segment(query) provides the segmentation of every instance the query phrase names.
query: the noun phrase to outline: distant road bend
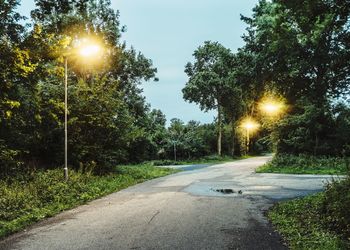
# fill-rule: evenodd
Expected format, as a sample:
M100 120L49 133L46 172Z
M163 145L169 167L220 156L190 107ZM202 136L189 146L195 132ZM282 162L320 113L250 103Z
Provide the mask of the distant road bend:
M263 214L275 201L302 196L322 190L324 183L331 176L258 174L254 173L255 168L265 163L271 157L257 157L244 160L210 166L191 171L186 171L146 182L107 196L38 223L25 231L15 234L0 242L0 249L56 250L70 249L200 249L286 249L279 235L274 232Z

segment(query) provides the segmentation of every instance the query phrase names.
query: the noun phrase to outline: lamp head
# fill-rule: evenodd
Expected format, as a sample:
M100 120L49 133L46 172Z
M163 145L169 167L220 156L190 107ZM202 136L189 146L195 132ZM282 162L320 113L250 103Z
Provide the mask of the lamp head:
M263 100L259 105L260 110L264 113L268 115L273 116L277 115L283 112L284 104L281 102L274 100Z
M251 118L247 117L249 118L244 119L242 122L241 127L242 127L247 130L252 132L258 129L259 125L258 123Z
M101 47L97 44L87 44L82 46L79 48L79 52L80 56L85 57L90 57L95 56L99 54L101 50Z

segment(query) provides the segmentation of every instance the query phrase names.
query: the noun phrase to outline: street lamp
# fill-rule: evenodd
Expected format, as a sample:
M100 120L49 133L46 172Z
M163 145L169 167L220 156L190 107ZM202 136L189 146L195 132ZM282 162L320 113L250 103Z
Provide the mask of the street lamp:
M65 148L64 153L65 157L64 162L64 177L67 182L68 178L68 131L67 127L68 103L68 55L70 54L65 54L64 57L64 89L65 94L64 98L65 104L64 123L65 139ZM96 43L96 44L88 41L86 40L82 40L84 41L78 45L77 49L78 53L81 57L86 58L91 58L94 56L98 55L102 49L100 45Z
M250 117L246 117L242 122L241 127L245 129L246 135L246 155L249 151L250 139L250 134L258 129L259 125L254 119Z
M279 114L283 111L283 107L284 107L283 103L275 100L265 100L261 102L260 101L259 106L260 110L264 113L271 116L275 116Z

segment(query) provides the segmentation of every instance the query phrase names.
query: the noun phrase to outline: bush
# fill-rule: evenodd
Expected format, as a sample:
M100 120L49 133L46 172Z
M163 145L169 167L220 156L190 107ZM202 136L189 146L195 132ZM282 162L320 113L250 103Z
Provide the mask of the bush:
M163 166L178 165L182 163L177 161L171 160L154 160L156 161L152 161L152 164L155 166Z
M149 165L140 165L136 166L122 166L117 168L112 174L101 176L95 176L89 173L84 173L71 170L68 182L63 182L63 171L59 169L35 172L31 175L23 175L15 177L11 177L4 180L0 180L0 238L10 233L18 230L31 223L39 220L45 217L51 216L61 211L78 205L101 196L121 189L134 184L150 179L166 175L175 171L173 170L153 167Z
M17 155L19 154L19 151L10 149L6 146L3 140L0 140L0 180L2 178L1 177L11 175L18 171L19 168L23 165L22 162L17 159Z
M277 227L278 232L282 234L288 243L289 249L310 249L329 250L348 249L350 243L345 240L342 240L342 236L331 231L326 227L324 227L324 223L322 219L322 215L319 210L324 198L323 192L318 194L289 201L285 201L277 204L268 212L268 216L271 220L275 227Z
M346 149L349 148L350 134L350 107L344 104L339 104L332 108L329 104L321 105L316 105L305 99L302 99L297 102L293 108L293 110L277 122L272 134L272 139L277 153L296 154L302 154L325 155L339 156L345 153Z
M329 183L326 187L324 194L324 198L321 204L319 213L323 215L324 225L336 233L341 235L350 241L350 214L349 210L350 206L350 175L345 180Z
M350 218L349 214L350 200L350 175L346 179L339 181L334 181L327 184L324 192L306 197L284 202L278 203L269 211L268 215L280 233L282 233L287 240L291 249L350 249Z
M322 156L315 156L302 154L298 155L282 154L278 154L269 162L263 166L257 169L257 172L280 173L313 174L346 174L348 171L348 164L349 158L334 157Z

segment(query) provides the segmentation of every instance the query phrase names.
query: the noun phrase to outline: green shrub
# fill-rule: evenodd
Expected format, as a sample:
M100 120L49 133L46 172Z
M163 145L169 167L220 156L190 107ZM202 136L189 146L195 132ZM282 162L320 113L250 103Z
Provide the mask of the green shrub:
M101 176L95 176L89 173L85 173L74 171L69 171L69 181L63 182L63 171L59 169L54 170L40 171L28 176L24 175L8 178L5 180L0 180L0 238L10 233L18 230L31 223L46 217L51 216L63 210L71 208L85 202L143 181L172 173L175 171L164 168L158 168L148 165L140 165L136 166L120 166L112 174Z
M347 174L348 170L347 164L348 158L322 156L302 155L277 154L270 162L257 169L257 172L278 173L284 173L307 174Z
M350 176L345 179L340 181L333 181L327 184L324 192L306 197L279 203L269 211L268 216L281 234L287 239L291 249L322 249L326 250L335 249L350 249L350 215L349 211L350 203Z
M182 160L178 161L170 160L159 160L151 161L152 165L157 166L162 166L179 165L198 164L213 163L217 163L234 160L235 159L240 159L238 158L233 158L230 156L209 155L208 155L201 158L195 158L188 160ZM243 158L245 157L240 157Z
M285 201L277 204L267 213L269 218L277 229L284 237L288 244L290 249L301 250L299 249L328 250L348 249L347 246L350 246L346 241L342 240L342 237L324 227L322 220L322 214L320 214L319 209L323 201L324 197L323 193L314 195L289 201Z
M224 157L217 155L208 155L210 156L205 156L204 158L205 160L214 161L218 161L223 160Z
M12 175L17 172L23 166L23 162L22 162L17 159L19 157L17 157L20 152L21 151L10 149L6 146L3 140L0 140L0 180L3 176L7 176Z
M324 198L320 206L320 212L323 216L324 225L333 231L343 236L350 241L350 179L350 175L345 180L333 182L328 184L324 193Z
M181 164L181 162L172 160L156 160L151 162L154 164L152 165L157 166L165 166L176 165Z

